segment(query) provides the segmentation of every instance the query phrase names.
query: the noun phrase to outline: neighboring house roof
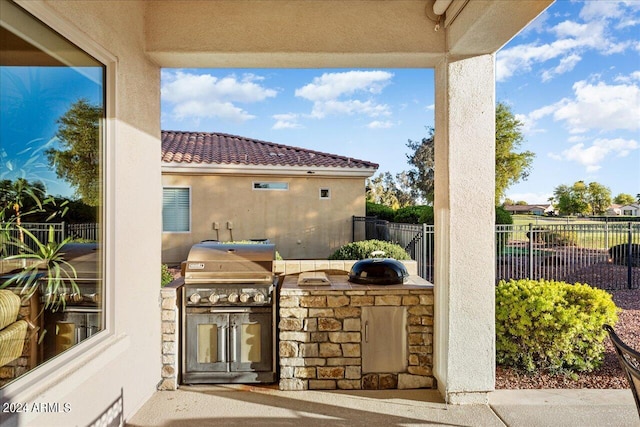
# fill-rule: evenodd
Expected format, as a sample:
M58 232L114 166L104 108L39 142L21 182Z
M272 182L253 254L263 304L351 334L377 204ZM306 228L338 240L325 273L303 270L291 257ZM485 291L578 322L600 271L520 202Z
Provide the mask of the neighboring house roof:
M551 209L553 205L547 204L543 205L504 205L504 209L511 212L529 212L535 210L541 210L546 211Z
M168 167L173 170L183 168L192 168L224 170L228 172L252 169L267 171L285 170L312 173L333 171L337 173L341 171L354 172L359 175L363 173L369 177L378 169L378 164L353 158L248 138L220 133L169 131L162 131L162 155L163 169Z

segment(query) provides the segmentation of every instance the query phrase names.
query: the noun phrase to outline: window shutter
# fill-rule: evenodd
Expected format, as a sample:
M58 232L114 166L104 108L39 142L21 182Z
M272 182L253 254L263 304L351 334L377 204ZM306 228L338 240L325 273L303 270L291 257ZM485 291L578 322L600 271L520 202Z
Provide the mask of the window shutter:
M163 232L190 232L190 193L188 188L163 188Z

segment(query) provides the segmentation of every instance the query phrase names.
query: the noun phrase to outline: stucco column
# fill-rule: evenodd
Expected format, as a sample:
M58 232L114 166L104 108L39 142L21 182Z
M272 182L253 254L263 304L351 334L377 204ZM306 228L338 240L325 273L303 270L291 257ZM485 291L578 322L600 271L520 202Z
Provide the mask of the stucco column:
M448 403L485 403L488 391L495 389L495 325L494 302L495 260L494 192L495 182L495 106L494 55L484 55L467 59L445 59L436 67L435 136L435 264L434 374L438 382L438 388Z

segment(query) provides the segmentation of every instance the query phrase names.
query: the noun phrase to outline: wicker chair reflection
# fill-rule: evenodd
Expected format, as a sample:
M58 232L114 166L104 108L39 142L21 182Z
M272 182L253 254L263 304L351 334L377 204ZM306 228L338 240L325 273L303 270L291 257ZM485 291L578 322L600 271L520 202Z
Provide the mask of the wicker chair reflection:
M604 325L604 329L608 332L610 338L614 346L621 366L629 382L635 401L639 416L640 416L640 400L639 396L640 388L640 353L627 345L619 338L612 327L608 325Z

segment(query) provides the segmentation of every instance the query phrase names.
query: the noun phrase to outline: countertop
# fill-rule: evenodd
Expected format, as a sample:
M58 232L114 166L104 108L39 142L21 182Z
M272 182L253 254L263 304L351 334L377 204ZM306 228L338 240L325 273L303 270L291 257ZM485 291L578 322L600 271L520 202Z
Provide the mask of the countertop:
M365 285L352 283L348 281L348 275L327 275L330 284L324 284L320 285L314 284L306 284L302 285L298 284L298 279L299 275L286 275L281 287L282 290L299 290L322 291L360 291L383 290L387 291L400 290L423 289L433 288L433 284L418 276L410 275L404 284L388 285Z

